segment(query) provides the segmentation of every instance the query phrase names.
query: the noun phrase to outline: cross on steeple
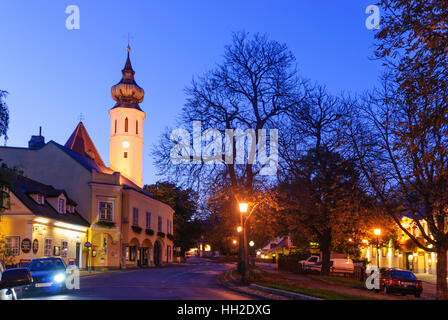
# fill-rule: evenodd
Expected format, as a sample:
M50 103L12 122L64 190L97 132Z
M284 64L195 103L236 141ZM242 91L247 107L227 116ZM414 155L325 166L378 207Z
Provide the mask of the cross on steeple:
M127 39L128 43L127 47L127 51L130 52L131 49L130 44L131 39L135 38L129 35L131 34L128 32Z

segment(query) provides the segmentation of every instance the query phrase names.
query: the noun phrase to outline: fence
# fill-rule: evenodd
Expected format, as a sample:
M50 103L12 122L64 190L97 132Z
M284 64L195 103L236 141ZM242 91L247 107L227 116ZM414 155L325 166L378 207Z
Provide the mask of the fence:
M291 256L292 255L279 255L278 262L278 270L285 271L293 273L306 274L320 274L320 271L314 270L316 271L307 270L303 269L302 265L297 262L304 259L308 256L295 255ZM334 272L330 271L330 276L335 276L348 278L355 279L360 281L364 281L367 277L365 273L365 269L361 266L356 266L355 264L353 272Z

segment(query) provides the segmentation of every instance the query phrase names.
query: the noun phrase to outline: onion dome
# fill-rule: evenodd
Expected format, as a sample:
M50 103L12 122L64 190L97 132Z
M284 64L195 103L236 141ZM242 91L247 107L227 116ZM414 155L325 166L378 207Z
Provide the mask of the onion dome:
M138 86L134 79L135 72L132 67L129 54L130 50L130 46L128 44L127 51L128 51L126 63L124 68L122 71L122 78L120 82L112 87L111 90L112 98L118 103L112 108L117 108L121 107L128 108L135 108L141 110L139 105L144 99L144 90Z

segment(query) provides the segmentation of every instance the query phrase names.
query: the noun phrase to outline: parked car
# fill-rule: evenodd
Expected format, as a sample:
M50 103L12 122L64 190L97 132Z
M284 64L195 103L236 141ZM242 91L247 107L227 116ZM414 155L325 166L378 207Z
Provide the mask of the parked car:
M350 259L336 258L330 260L330 272L341 273L353 273L354 269L354 265L352 260ZM304 270L312 272L321 272L322 266L322 261L313 264L305 265Z
M300 266L304 269L305 269L305 266L311 265L316 263L320 261L320 256L314 255L311 256L304 260L301 260L298 262Z
M386 268L380 270L380 287L386 294L393 293L400 293L403 295L412 294L416 297L420 297L423 290L422 281L418 280L416 276L411 271L392 268Z
M28 285L32 283L32 278L30 273L28 269L24 268L20 268L10 269L6 270L4 265L2 261L0 261L0 300L17 300L17 295L15 289L22 286Z
M65 282L67 274L66 273L66 266L62 259L58 258L41 258L39 259L33 259L30 264L29 267L33 280L32 284L23 288L23 292L25 295L29 295L33 293L60 293L66 290Z

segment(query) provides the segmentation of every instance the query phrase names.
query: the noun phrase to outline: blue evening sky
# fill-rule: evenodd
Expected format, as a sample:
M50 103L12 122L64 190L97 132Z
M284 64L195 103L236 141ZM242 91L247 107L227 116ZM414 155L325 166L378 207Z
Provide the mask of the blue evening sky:
M230 43L232 31L267 32L271 38L286 43L295 55L301 75L327 86L332 93L347 92L361 92L375 85L381 71L379 62L370 60L373 54L373 32L365 28L366 8L376 0L317 1L291 0L179 0L173 1L151 0L64 0L14 1L0 0L0 89L11 92L7 99L10 110L9 146L26 146L31 134L37 134L41 125L46 141L53 140L64 144L74 129L82 112L86 127L104 161L109 162L109 110L114 104L109 89L120 80L126 56L127 34L131 32L131 56L137 82L146 92L145 99L141 106L147 116L144 126L144 183L152 183L158 180L150 152L165 127L173 126L185 100L184 89L194 77L202 74L221 61L224 46ZM79 5L81 18L80 30L66 30L66 6Z

